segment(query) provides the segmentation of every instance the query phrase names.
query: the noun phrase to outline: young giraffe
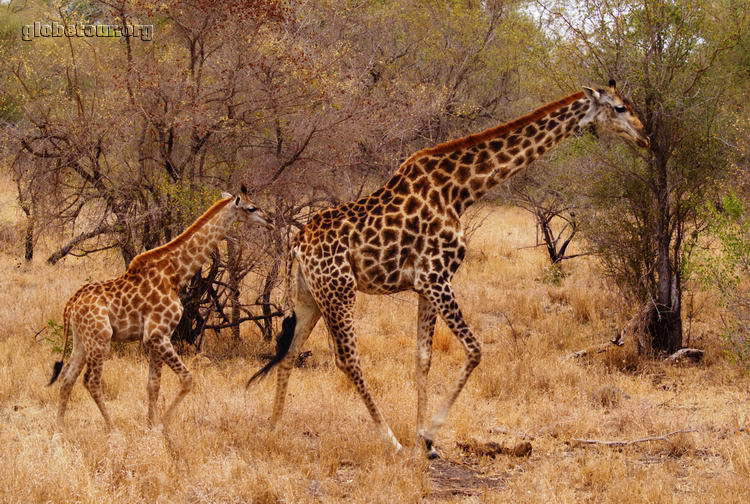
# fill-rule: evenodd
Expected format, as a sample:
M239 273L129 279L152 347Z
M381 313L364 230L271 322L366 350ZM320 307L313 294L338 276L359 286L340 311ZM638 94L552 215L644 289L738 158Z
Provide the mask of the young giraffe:
M480 363L481 345L466 324L456 301L450 281L465 256L465 242L459 217L472 204L498 183L524 168L546 151L585 126L600 126L643 147L649 147L649 141L632 107L616 90L613 80L607 89L585 89L544 106L529 114L491 129L416 152L405 161L384 187L362 199L318 212L293 240L291 250L297 266L294 312L284 321L274 358L250 379L249 383L279 364L275 401L271 421L275 426L282 412L293 359L322 315L331 335L337 365L352 381L376 424L398 451L402 448L379 411L362 376L354 331L354 308L356 290L382 295L411 289L419 294L416 367L417 395L417 431L430 458L438 457L433 444L437 432L472 371ZM426 386L431 360L433 333L438 313L464 346L466 362L456 383L435 415L429 428L425 429L424 417L427 406Z
M193 382L191 374L177 355L170 341L171 336L181 317L182 306L177 293L207 261L238 217L248 215L250 221L270 227L270 220L247 199L246 189L243 185L241 197L226 193L189 227L169 243L138 255L130 263L124 275L108 281L86 284L71 297L64 309L65 348L71 331L73 338L72 351L69 362L64 370L62 360L55 363L50 385L62 374L57 422L59 430L63 430L65 409L73 386L85 363L84 384L100 410L108 431L113 427L102 397L101 380L103 361L109 350L111 341L124 342L142 340L149 359L148 396L148 423L153 425L160 384L162 363L166 363L179 377L181 388L164 415L163 422L165 429L177 405L192 388Z

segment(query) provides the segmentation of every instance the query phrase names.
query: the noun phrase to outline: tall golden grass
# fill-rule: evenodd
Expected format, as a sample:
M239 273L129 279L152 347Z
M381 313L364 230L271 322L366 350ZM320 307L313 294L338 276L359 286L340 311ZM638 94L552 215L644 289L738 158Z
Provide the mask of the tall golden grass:
M677 367L635 359L622 349L582 362L566 358L570 352L606 341L629 314L615 289L605 283L593 260L583 257L565 264L567 275L558 286L544 283L546 262L543 250L523 248L533 241L533 221L519 210L497 207L473 237L468 256L454 283L463 312L484 344L483 360L460 397L437 441L445 459L503 478L504 486L446 497L425 459L415 450L414 346L416 329L416 295L360 296L357 322L364 373L388 421L407 450L397 457L374 429L360 398L331 360L322 323L307 342L314 355L307 367L294 370L281 428L271 433L268 423L275 380L270 379L246 391L244 381L262 363L256 356L268 349L248 327L241 348L229 348L229 339L212 338L204 355L184 357L198 384L182 405L168 435L146 428L146 362L137 343L113 353L104 368L105 395L117 430L107 436L98 410L80 382L74 389L63 434L53 433L58 388L45 386L54 358L44 333L34 336L51 318L59 321L65 300L85 281L109 278L118 273L118 258L68 259L53 268L36 259L30 266L19 261L21 244L4 244L0 267L2 281L0 323L0 503L67 502L97 503L174 502L200 503L355 502L429 502L441 499L470 502L579 503L750 502L750 436L741 430L748 420L748 375L722 357L722 347L712 331L719 315L708 293L691 329L694 346L706 347L709 357L700 367ZM430 386L432 408L458 374L464 353L441 321L436 330ZM501 454L494 459L467 456L455 444L470 437L513 445L521 433L533 436L531 457L519 459ZM574 439L629 440L690 428L697 431L671 437L669 442L640 443L622 448L579 444ZM160 407L178 390L175 376L165 368ZM22 216L3 205L0 225L13 228Z

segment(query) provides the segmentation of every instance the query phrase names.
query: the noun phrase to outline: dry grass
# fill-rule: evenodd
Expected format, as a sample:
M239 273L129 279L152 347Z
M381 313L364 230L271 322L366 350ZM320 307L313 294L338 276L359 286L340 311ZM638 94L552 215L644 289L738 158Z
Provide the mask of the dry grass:
M533 240L533 223L523 212L496 208L473 238L470 253L455 282L464 313L484 344L484 359L461 395L437 443L454 468L497 478L483 490L480 478L452 488L450 473L433 468L410 450L397 457L373 430L369 416L352 387L332 363L322 323L309 339L313 365L294 372L282 427L274 433L267 429L274 384L271 379L245 392L244 381L259 365L257 335L247 332L245 349L229 353L225 342L214 341L205 355L185 358L197 379L196 389L183 403L169 436L146 428L146 364L137 344L116 352L104 365L105 394L117 431L106 436L98 410L80 383L74 388L63 435L52 434L58 388L45 386L54 358L48 343L33 339L49 318L59 320L64 302L84 280L109 278L117 272L118 260L68 260L54 268L39 261L26 266L9 254L0 256L0 275L3 279L0 348L0 502L188 502L192 503L391 502L437 501L554 503L747 502L750 498L750 436L737 430L747 424L749 378L722 358L720 344L709 334L716 316L708 297L702 301L703 311L692 323L693 344L708 349L709 357L701 367L674 367L634 360L624 349L580 363L565 358L570 352L605 341L626 316L616 293L603 283L589 259L566 263L567 276L558 287L542 283L546 262L542 249L517 250ZM415 444L414 340L416 329L416 298L412 293L389 297L360 297L358 323L364 372L392 428L408 449ZM464 358L462 350L443 324L438 324L430 383L432 406L456 377ZM533 436L531 457L466 458L455 442L475 438L513 445L522 433ZM579 445L574 439L628 440L685 428L698 429L663 442L642 443L622 448ZM170 371L164 371L161 406L175 393L178 384ZM6 211L0 217L1 229L14 226L19 214Z

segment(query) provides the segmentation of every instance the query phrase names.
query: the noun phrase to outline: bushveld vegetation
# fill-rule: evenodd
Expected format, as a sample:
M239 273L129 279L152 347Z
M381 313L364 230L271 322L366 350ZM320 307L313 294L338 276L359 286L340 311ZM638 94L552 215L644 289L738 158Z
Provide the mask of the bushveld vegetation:
M3 284L0 317L0 502L395 502L448 499L492 502L747 502L750 498L749 376L750 261L747 92L750 35L747 2L694 0L553 2L540 1L338 2L117 0L64 2L11 0L0 3L0 273ZM445 460L429 464L414 448L416 296L408 293L385 297L361 296L357 323L365 376L407 453L395 456L375 431L356 393L333 363L322 323L307 343L311 354L293 374L282 428L269 432L272 381L244 391L244 383L270 350L269 338L286 303L285 252L287 240L313 210L373 191L412 151L514 118L551 99L612 78L630 96L652 138L648 153L587 135L573 138L464 217L471 244L455 284L463 312L484 346L484 357L437 440ZM104 372L104 389L117 431L108 436L84 387L74 388L65 434L54 434L55 388L43 387L61 346L59 328L64 302L82 283L117 276L135 254L172 239L224 190L236 190L242 182L277 222L275 232L237 228L217 258L180 294L189 310L177 338L197 382L168 435L145 426L147 364L138 345L114 346ZM35 23L153 24L153 38L41 37L22 42L22 26ZM431 398L444 391L464 360L460 345L439 321L430 381ZM706 350L701 364L673 363L662 358L685 345ZM485 441L512 448L529 441L533 451L502 450L487 456ZM178 382L166 371L161 401L171 399ZM619 333L624 346L606 344Z

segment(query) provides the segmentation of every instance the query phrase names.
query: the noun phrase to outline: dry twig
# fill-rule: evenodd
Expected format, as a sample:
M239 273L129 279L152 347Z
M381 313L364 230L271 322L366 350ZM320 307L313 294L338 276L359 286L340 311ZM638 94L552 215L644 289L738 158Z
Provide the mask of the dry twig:
M573 441L583 444L599 444L612 447L622 447L639 443L657 441L664 441L669 442L668 438L677 434L698 432L698 429L683 429L675 431L663 435L643 438L639 439L623 441L611 441L591 439L573 439Z

